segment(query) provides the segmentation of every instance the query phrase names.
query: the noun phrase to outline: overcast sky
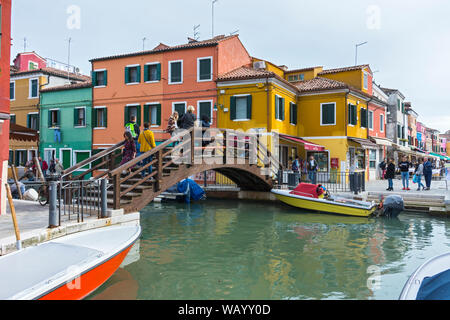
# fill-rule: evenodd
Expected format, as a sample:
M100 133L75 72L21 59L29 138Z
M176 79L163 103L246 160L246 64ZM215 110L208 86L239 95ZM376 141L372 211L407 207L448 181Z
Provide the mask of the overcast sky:
M355 44L369 41L358 50L358 64L370 64L375 77L375 81L385 87L398 88L419 114L419 120L429 126L442 131L450 130L450 101L448 76L450 72L450 1L446 0L338 0L219 0L215 5L215 34L229 34L238 30L241 40L251 55L268 60L279 65L287 65L290 69L314 66L329 68L349 66L355 64ZM193 37L193 26L199 24L200 40L211 38L211 0L130 0L124 1L98 0L13 0L13 38L12 57L24 50L24 38L27 39L27 51L35 51L43 57L68 62L68 37L72 38L70 62L88 74L90 70L89 59L99 57L142 50L143 40L146 36L145 49L151 49L161 42L170 45L186 43L188 36Z

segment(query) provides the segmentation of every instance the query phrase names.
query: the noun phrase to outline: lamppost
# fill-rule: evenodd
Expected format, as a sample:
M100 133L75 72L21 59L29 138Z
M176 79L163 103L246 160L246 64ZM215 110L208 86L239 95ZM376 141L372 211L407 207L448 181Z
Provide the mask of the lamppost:
M355 60L355 67L357 64L357 59L358 51L358 47L368 43L367 41L359 44L356 44Z
M212 38L214 38L214 4L219 1L217 0L212 0Z

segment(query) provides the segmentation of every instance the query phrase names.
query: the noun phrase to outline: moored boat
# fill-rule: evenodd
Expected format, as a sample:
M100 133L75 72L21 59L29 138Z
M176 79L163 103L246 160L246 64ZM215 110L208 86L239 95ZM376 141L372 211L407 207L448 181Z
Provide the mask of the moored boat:
M450 300L450 252L445 254L434 257L430 259L420 266L411 276L406 283L399 298L401 300Z
M272 189L271 192L275 195L277 199L291 206L303 209L327 213L363 217L367 217L374 213L379 207L373 202L360 201L336 196L325 196L321 198L320 186L306 183L301 183L293 190Z
M133 245L139 237L141 232L141 226L111 226L108 227L81 232L50 241L9 254L0 258L0 299L23 300L77 300L85 298L110 278L119 267Z

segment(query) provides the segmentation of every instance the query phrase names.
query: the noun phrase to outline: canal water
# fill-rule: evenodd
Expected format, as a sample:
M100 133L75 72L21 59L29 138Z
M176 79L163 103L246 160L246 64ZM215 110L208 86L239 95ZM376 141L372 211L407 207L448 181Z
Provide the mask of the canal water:
M135 249L136 261L122 268L89 298L94 299L161 299L165 300L254 299L398 299L404 284L415 269L427 259L450 250L450 220L432 217L422 214L404 213L397 220L359 218L303 212L279 203L224 200L207 200L202 202L190 204L178 203L161 203L148 205L141 213L142 236Z

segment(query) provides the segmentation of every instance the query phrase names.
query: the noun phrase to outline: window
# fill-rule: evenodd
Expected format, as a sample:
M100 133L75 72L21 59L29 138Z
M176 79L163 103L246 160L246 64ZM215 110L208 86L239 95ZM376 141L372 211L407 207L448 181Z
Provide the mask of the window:
M397 103L398 111L400 111L401 107L401 103L400 99L397 99Z
M161 80L161 64L159 63L149 63L144 66L144 82L157 82Z
M15 100L15 82L10 82L10 100Z
M380 131L383 132L384 132L384 116L382 113L380 116Z
M251 95L248 95L244 96L232 96L230 99L230 119L236 121L243 121L250 120L252 116L251 114L252 112L252 97Z
M173 106L173 111L177 111L179 115L179 119L180 118L186 113L186 102L182 102L180 103L173 103L172 108Z
M134 66L136 65L132 66L129 66L125 67L125 83L128 84L135 84L140 82L141 76L141 67L139 66Z
M367 73L364 72L363 87L363 88L367 90L368 88L369 77Z
M275 96L275 119L283 121L285 120L285 99L279 96Z
M368 110L361 108L360 111L360 118L361 116L360 126L363 128L367 128L368 126Z
M197 82L205 81L211 81L213 80L212 71L213 66L212 65L212 57L209 57L205 58L198 58L198 68L197 72L198 76Z
M48 117L48 127L51 128L59 128L60 124L60 110L58 109L52 109L54 110L49 110Z
M288 77L288 81L292 82L294 81L298 81L298 75L291 75L289 76Z
M27 162L27 151L25 150L16 150L15 153L15 166L18 167L25 167L25 166Z
M304 80L304 74L299 74L299 80L302 81Z
M161 126L161 104L148 104L144 106L144 122L148 122L151 126Z
M368 111L368 128L372 130L373 130L373 120L374 120L373 118L374 114L373 116L373 111Z
M107 70L97 70L99 71L94 71L92 74L92 78L93 86L96 87L102 87L107 85Z
M78 108L74 108L74 126L77 127L85 127L86 125L86 108L84 107L76 107Z
M27 127L33 130L39 131L39 114L37 113L29 113L27 116Z
M38 96L38 79L30 79L29 82L29 98L37 98Z
M348 121L349 125L356 125L357 123L357 106L355 105L349 104L348 107L348 114L349 118Z
M334 103L325 103L321 104L321 125L335 125L336 123L336 119L335 115L336 111L336 104Z
M372 169L376 169L376 163L377 151L374 149L369 149L369 168Z
M201 120L205 115L209 120L210 125L212 122L212 101L199 101L197 111L198 109L198 119Z
M31 61L29 61L28 70L37 70L39 67L38 63Z
M183 61L173 61L169 62L169 84L179 84L183 82Z
M97 107L93 109L93 115L92 119L93 127L96 128L106 128L107 126L107 108L105 107Z
M401 137L401 127L398 123L397 128L397 138L400 139Z
M10 114L10 122L11 124L15 124L16 122L16 115L14 114Z
M297 105L291 102L290 103L290 123L294 125L297 125Z
M9 166L13 165L14 161L14 152L13 150L9 150L8 166Z
M124 121L124 126L131 121L132 117L135 117L137 125L140 126L141 126L141 106L139 105L129 105L125 107L124 117L125 123Z

